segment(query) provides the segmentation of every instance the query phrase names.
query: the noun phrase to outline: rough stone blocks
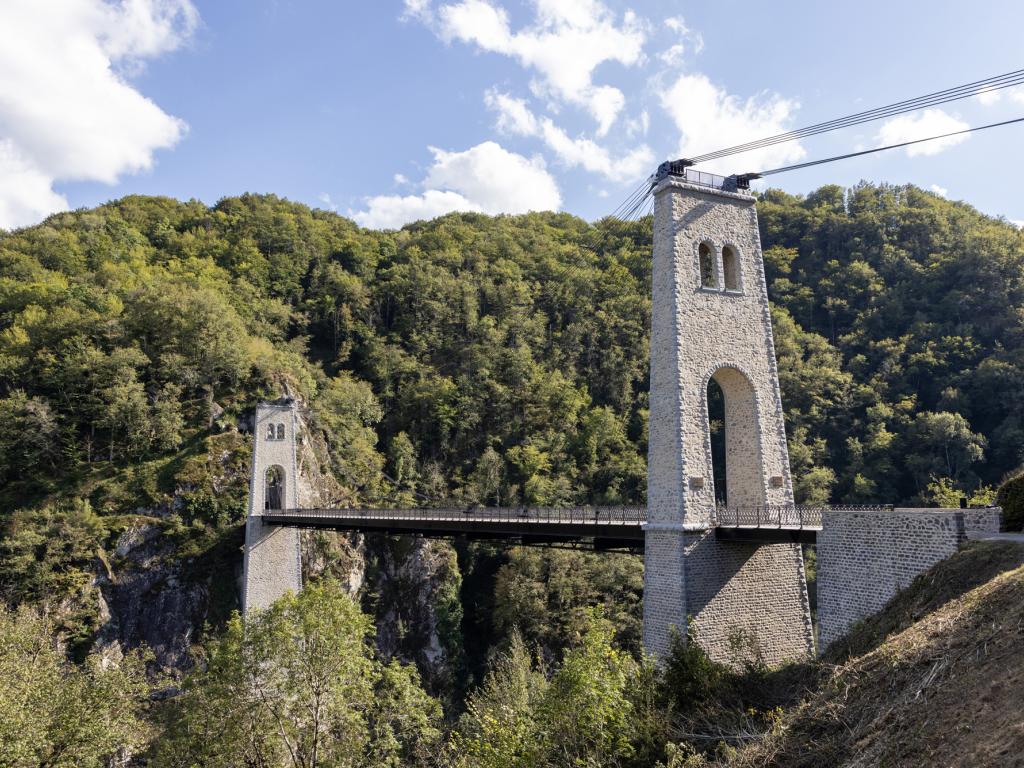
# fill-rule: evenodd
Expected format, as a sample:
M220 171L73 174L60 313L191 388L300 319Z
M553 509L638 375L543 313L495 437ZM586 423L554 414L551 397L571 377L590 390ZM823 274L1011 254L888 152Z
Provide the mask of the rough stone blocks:
M802 560L797 545L748 545L717 541L712 534L716 501L706 391L712 377L721 386L725 401L726 492L730 506L785 505L794 501L754 198L700 187L669 177L656 186L653 260L648 479L648 523L645 550L644 636L647 650L661 656L668 647L672 625L684 633L686 616L693 617L692 633L715 658L729 661L728 638L741 639L769 664L810 655L814 649Z
M262 517L268 506L276 508L293 508L297 506L298 484L296 445L299 422L296 406L291 400L273 404L261 403L256 410L253 433L254 445L244 552L242 611L266 608L288 591L297 592L301 589L301 558L300 535L298 529L263 524ZM268 472L277 477L268 483Z
M997 508L978 510L898 508L894 510L862 511L827 510L823 516L823 529L817 536L817 574L819 648L824 649L847 632L855 622L882 609L898 591L908 586L916 576L954 553L966 540L972 531L999 532L1002 511Z

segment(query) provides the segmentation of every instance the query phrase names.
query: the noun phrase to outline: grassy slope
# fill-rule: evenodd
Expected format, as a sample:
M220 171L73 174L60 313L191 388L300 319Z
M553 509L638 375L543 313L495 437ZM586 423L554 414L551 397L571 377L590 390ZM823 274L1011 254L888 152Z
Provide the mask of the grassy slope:
M817 683L798 707L789 711L771 736L734 756L727 764L735 768L762 766L812 767L837 766L1024 766L1024 546L1006 542L987 542L974 544L920 577L881 613L857 626L845 643L829 652Z

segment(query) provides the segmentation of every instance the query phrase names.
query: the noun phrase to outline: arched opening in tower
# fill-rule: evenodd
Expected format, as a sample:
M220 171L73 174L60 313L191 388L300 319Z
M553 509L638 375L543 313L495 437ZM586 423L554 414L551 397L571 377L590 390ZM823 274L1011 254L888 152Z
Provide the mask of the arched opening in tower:
M725 408L724 394L718 382L712 377L708 382L707 393L708 415L712 461L713 486L715 493L715 502L717 506L728 506L728 500L726 478Z
M713 482L716 504L747 508L764 505L766 498L757 404L753 386L745 374L736 368L727 366L717 369L709 381L707 396Z
M265 510L280 510L284 508L285 494L285 478L283 468L275 465L267 469L265 477Z

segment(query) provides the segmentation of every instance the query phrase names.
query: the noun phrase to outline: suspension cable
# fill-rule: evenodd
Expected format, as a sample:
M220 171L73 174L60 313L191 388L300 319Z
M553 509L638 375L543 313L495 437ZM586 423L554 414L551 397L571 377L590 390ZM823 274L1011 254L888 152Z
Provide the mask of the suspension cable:
M1024 68L951 88L817 124L697 156L689 159L692 163L702 162L769 146L905 113L920 109L1024 84Z
M1014 119L978 126L925 138L885 146L807 162L743 175L749 179L758 178L832 162L908 146L926 142L1012 124L1024 122L1024 116Z

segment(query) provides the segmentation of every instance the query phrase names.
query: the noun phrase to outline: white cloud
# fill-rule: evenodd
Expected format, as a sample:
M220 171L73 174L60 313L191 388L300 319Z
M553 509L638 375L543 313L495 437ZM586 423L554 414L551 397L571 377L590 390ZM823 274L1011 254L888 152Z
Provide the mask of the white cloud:
M198 25L198 12L189 0L123 0L115 5L101 0L7 0L0 4L0 27L4 37L0 49L0 229L30 224L51 213L68 208L66 199L52 189L56 181L91 180L114 184L121 175L151 168L155 150L174 146L188 130L182 121L165 113L124 79L141 68L144 60L181 47Z
M545 142L557 155L562 162L570 167L581 167L590 172L599 173L613 181L622 181L633 180L645 175L653 170L654 154L648 146L642 145L618 157L613 157L607 149L586 138L572 138L548 118L541 118L540 123L541 135Z
M503 213L523 213L533 210L558 210L561 205L561 196L557 184L539 157L530 159L506 150L495 142L487 141L462 152L451 152L431 147L435 160L423 183L425 190L421 195L383 195L367 199L367 210L353 213L353 218L363 226L373 228L397 228L408 222L437 216L453 211L474 211L492 214Z
M1015 87L1007 90L1007 95L1010 100L1024 104L1024 88L1020 87Z
M401 16L401 20L419 20L426 21L432 18L431 0L404 0L404 10Z
M689 30L684 18L681 15L664 19L663 23L666 28L679 34L686 34Z
M700 54L704 48L704 41L701 34L689 28L682 16L665 18L663 25L675 34L683 42L678 42L659 54L659 58L667 65L672 66L679 64L688 45L695 55Z
M533 0L535 17L532 25L513 31L506 10L490 0L462 0L438 8L435 16L417 15L426 21L436 18L435 27L444 41L456 40L476 45L479 49L512 57L525 67L539 74L532 84L539 96L584 108L597 123L597 135L605 135L616 120L625 103L625 96L617 87L594 84L593 73L604 62L617 62L625 66L632 66L643 62L643 48L646 38L645 24L631 11L624 12L620 23L600 0ZM406 13L411 11L407 0Z
M671 117L681 135L677 154L683 157L690 157L790 130L789 123L799 104L775 94L764 94L743 100L716 86L703 74L680 75L662 94L661 105ZM805 153L798 142L788 142L727 158L728 172L742 172L760 170L801 159Z
M1010 223L1021 229L1024 229L1024 220L1010 220Z
M936 108L930 108L916 114L899 116L883 123L875 137L879 146L898 144L967 129L970 125ZM936 155L967 140L969 134L963 134L912 145L906 148L908 157Z
M485 102L488 107L498 113L498 118L496 126L499 131L508 134L528 136L534 136L538 134L538 122L536 118L527 106L525 100L516 98L508 94L500 93L495 89L491 89L485 93Z
M627 134L631 137L638 135L646 136L650 127L650 118L648 110L644 109L637 118L627 121Z
M940 186L937 184L932 184L929 189L934 193L942 197L948 197L948 189Z
M337 211L337 205L332 199L328 192L323 192L318 196L318 200L329 210L333 211Z
M482 211L481 207L455 192L435 190L427 190L421 195L384 195L372 197L367 200L368 210L352 214L353 218L362 226L374 229L396 229L410 222L434 218L455 211Z
M658 54L658 58L666 65L670 67L676 67L682 63L685 52L685 46L681 44L676 44Z
M541 138L556 155L563 164L569 167L581 167L588 171L601 174L613 181L632 180L650 171L655 156L647 145L642 145L619 157L613 157L608 149L587 138L572 138L548 117L536 117L524 101L492 89L485 96L485 102L490 108L498 113L497 128L506 133ZM648 118L645 110L639 119L639 128L646 132Z
M1001 99L1002 95L1000 91L994 90L990 87L987 87L974 97L980 103L985 106L989 106L998 103Z

